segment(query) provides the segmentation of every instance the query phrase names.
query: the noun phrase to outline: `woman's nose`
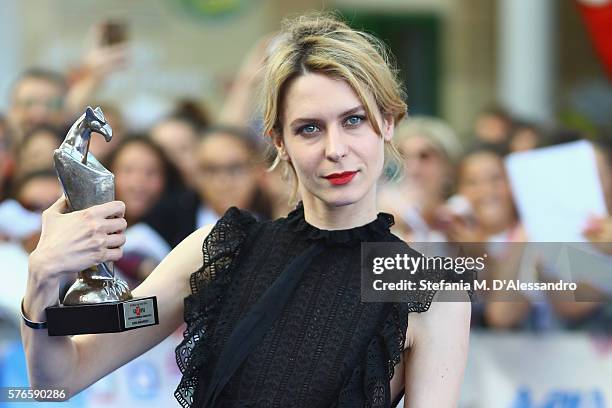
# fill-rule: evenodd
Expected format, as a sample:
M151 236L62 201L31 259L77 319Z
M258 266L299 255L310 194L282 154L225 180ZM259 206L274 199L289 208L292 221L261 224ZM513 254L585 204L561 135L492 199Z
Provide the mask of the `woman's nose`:
M325 154L328 159L332 161L337 161L346 156L348 152L348 146L345 139L345 135L343 134L342 130L333 127L328 130L326 139Z

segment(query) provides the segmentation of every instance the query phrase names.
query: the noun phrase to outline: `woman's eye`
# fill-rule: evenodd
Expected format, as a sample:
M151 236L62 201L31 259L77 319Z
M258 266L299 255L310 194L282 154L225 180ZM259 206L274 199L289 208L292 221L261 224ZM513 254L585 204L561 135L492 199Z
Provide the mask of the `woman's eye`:
M365 120L365 117L361 115L351 115L353 116L349 116L345 121L345 125L351 127L357 126L357 125L361 124L362 121Z
M299 128L297 132L299 134L311 134L315 133L320 129L315 125L309 124L311 125L306 125Z

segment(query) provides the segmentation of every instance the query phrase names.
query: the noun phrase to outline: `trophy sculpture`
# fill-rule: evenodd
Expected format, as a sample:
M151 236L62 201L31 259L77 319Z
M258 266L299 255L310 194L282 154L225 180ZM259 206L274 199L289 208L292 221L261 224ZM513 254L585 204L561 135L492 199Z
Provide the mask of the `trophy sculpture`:
M78 278L68 290L60 305L46 308L48 331L50 336L117 332L158 324L158 318L156 297L133 298L126 283L115 275L113 262L106 262L91 267L78 273ZM87 107L86 112L73 124L61 146L54 153L55 167L66 197L70 211L77 211L114 200L114 175L102 165L98 161L89 151L90 139L94 132L103 136L108 143L112 137L112 130L99 107L95 109Z

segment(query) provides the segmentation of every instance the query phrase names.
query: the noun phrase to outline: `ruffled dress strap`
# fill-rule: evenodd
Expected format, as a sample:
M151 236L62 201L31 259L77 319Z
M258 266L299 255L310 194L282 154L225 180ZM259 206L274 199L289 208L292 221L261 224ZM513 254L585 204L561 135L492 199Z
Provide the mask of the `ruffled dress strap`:
M413 312L422 313L427 311L430 307L437 290L433 289L413 290L406 294L405 301L385 304L381 311L379 325L375 335L369 341L363 359L355 365L352 372L344 383L335 406L342 408L356 407L381 408L395 407L403 395L403 391L398 395L391 395L390 382L394 374L395 366L400 362L402 354L405 349L406 335L408 327L408 315ZM461 275L440 270L421 270L416 275L416 280L427 279L433 282L445 281L449 282L461 280ZM471 299L474 295L473 291L468 291Z
M175 396L182 407L191 407L198 383L198 371L201 366L208 358L208 348L204 346L215 327L225 293L232 277L232 272L237 261L242 247L252 228L257 222L253 215L246 211L231 206L217 222L203 242L203 265L190 276L191 293L184 301L184 319L187 325L184 334L184 338L175 351L177 364L183 375L182 379L175 392Z
M404 348L408 323L409 303L388 303L383 309L376 334L371 338L361 360L354 367L342 387L335 406L341 408L357 407L378 408L388 408L397 403L398 396L391 396L390 382L394 374L395 367L400 361Z

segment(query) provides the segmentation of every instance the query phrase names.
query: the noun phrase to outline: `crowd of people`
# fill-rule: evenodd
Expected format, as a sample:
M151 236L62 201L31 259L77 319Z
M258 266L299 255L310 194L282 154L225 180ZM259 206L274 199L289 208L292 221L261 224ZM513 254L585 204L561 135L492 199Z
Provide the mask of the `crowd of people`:
M40 232L40 214L63 193L54 170L53 153L62 141L68 128L87 105L100 106L113 130L111 143L93 134L90 152L114 174L116 199L126 203L127 237L123 258L115 265L116 271L134 287L146 277L174 246L196 229L217 221L230 206L248 209L261 221L285 216L295 205L287 177L279 168L268 171L275 159L261 131L255 100L261 65L271 41L267 38L257 43L242 65L217 117L212 116L197 101L183 100L145 132L133 133L130 118L122 116L122 107L98 101L96 92L107 78L130 60L125 44L98 46L89 52L80 68L69 73L59 73L43 68L32 68L21 73L10 90L8 109L0 115L0 258L3 283L0 287L0 317L5 324L17 326L20 300L25 290L29 253L35 248ZM529 240L516 207L504 162L506 154L582 138L579 132L553 132L514 117L498 106L482 110L475 120L471 134L461 136L443 119L423 116L409 117L395 130L395 141L403 163L388 163L388 179L379 194L380 209L395 215L395 224L392 231L407 242L504 243L525 242ZM474 307L473 326L494 329L523 329L603 327L612 323L612 312L605 292L595 287L587 287L600 302L569 302L520 296L512 301L487 302ZM590 219L584 230L585 239L595 242L612 242L612 146L601 141L596 147L602 186L609 215Z

